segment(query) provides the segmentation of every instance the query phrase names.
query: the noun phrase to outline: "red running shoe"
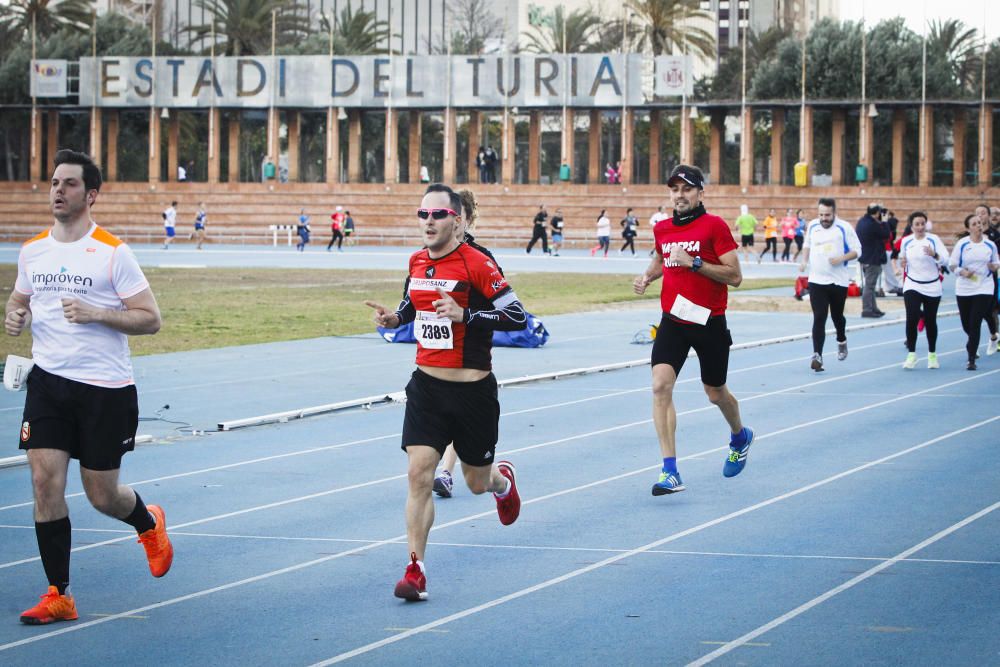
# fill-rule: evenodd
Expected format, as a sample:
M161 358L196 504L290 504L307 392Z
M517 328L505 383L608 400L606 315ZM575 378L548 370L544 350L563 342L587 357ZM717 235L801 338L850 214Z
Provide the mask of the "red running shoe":
M923 317L922 317L918 320L917 327L918 332L923 332L925 328L925 321Z
M424 601L428 599L428 595L426 589L426 578L417 561L416 553L411 552L411 563L407 566L403 578L396 583L394 596L410 601Z
M63 621L78 620L78 615L73 597L59 594L58 589L54 586L49 586L46 594L41 596L41 601L35 606L23 612L20 617L20 621L25 624L34 625L48 624L57 621Z
M500 521L503 525L509 525L514 523L517 519L519 515L521 504L515 481L515 470L513 465L508 461L501 461L497 463L499 473L510 480L510 486L508 494L505 497L501 498L494 494L497 505L497 510Z

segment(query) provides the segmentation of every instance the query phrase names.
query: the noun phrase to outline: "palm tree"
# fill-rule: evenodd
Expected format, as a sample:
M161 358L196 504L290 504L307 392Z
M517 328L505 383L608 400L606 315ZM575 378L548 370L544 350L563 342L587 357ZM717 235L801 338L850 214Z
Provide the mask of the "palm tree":
M927 38L927 50L930 58L938 57L945 59L949 64L954 77L963 88L970 90L979 86L981 55L979 51L979 42L977 30L973 28L967 28L963 22L957 19L949 19L944 21L931 21Z
M697 20L710 20L710 14L699 9L699 0L626 0L626 6L634 13L638 23L639 34L635 47L641 51L649 48L654 56L686 49L688 53L705 58L714 58L716 51L716 41L712 34L696 25ZM629 32L634 29L630 25Z
M556 6L551 21L546 21L539 25L533 25L530 32L523 33L526 41L525 51L539 53L562 53L565 34L565 50L569 53L577 53L596 52L598 47L596 40L603 19L588 8L575 9L566 16L564 6Z
M89 30L92 20L94 0L12 0L6 11L5 23L17 39L30 39L34 19L38 39L53 34L63 27L69 27L82 32Z
M236 56L267 54L271 51L272 12L277 12L276 23L276 43L282 45L297 41L308 33L308 20L297 13L294 0L195 0L196 4L214 17L214 27L217 37L216 52L221 55ZM191 35L191 44L200 43L211 34L213 26L209 24L191 26L186 29Z
M392 36L388 22L383 20L378 20L374 11L370 12L360 9L353 12L349 4L339 15L334 17L333 48L335 54L375 55L387 53L386 46ZM325 14L321 19L321 29L328 34L330 26L329 20Z

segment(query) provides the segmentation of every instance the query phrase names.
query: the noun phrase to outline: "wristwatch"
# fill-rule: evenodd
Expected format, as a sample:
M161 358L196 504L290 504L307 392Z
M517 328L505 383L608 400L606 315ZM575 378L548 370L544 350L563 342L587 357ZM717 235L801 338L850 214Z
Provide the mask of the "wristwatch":
M701 269L703 265L703 261L701 257L694 257L693 260L692 265L690 270L696 272Z

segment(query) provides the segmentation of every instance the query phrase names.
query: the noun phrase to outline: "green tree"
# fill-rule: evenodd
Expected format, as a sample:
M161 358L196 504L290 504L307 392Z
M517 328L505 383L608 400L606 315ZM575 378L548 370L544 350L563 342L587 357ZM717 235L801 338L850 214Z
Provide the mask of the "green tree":
M730 50L724 55L714 76L708 78L701 89L706 97L695 99L734 100L740 99L742 94L742 69L743 63L742 44L736 48ZM760 64L774 57L777 52L779 44L790 36L790 31L782 27L774 26L760 33L750 30L747 34L746 76L747 80L747 91L749 96L753 77Z
M504 36L505 27L502 19L494 15L491 9L492 3L487 0L452 0L449 4L452 31L450 36L451 50L453 54L477 54L482 53L488 42Z
M710 15L700 9L700 0L626 0L626 6L634 13L638 35L634 50L642 51L651 50L654 55L668 54L685 50L690 54L704 58L714 58L716 48L714 36L698 26L698 21L710 19ZM629 32L633 32L630 25Z
M389 52L386 46L395 35L391 35L388 22L377 19L376 14L362 9L354 11L348 6L342 10L339 16L333 15L333 54L338 55L380 55ZM284 55L305 54L327 54L330 50L330 17L324 14L320 19L320 30L311 34L307 39L279 48L278 52Z
M305 38L308 33L308 20L297 13L295 0L196 0L196 5L206 10L214 19L214 28L217 38L216 51L217 55L238 56L269 54L271 50L272 28L272 12L276 12L275 29L276 45L283 46L295 43ZM191 44L203 43L211 34L213 27L211 23L186 28L191 36Z
M68 27L78 32L84 32L89 30L94 9L92 0L11 0L5 12L4 21L13 38L17 40L31 39L33 21L38 38L44 38L57 32L64 27Z
M526 44L524 51L538 53L563 53L565 38L565 50L569 53L582 53L595 52L598 47L597 39L602 21L601 17L588 8L576 9L566 15L564 6L557 6L549 20L532 26L530 31L523 33Z
M858 99L861 95L861 23L824 20L818 22L808 34L806 42L806 94L808 99ZM919 99L921 91L922 47L921 37L906 28L902 17L879 22L867 33L867 69L866 98L871 99ZM800 95L801 52L802 42L794 38L786 38L779 43L773 55L759 66L753 76L751 94L756 99L797 99ZM949 63L927 57L927 97L950 98L958 95L960 89L952 76Z
M980 78L981 57L979 36L976 29L968 27L958 19L951 19L944 21L930 21L927 39L928 59L944 60L949 64L955 81L966 91L971 91L976 88Z

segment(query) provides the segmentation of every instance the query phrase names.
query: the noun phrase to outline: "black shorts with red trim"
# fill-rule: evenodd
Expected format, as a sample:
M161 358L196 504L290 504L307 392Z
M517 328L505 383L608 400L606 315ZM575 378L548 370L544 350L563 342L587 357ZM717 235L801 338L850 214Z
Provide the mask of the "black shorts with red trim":
M36 365L27 378L27 393L20 432L19 449L55 449L68 452L71 457L79 460L81 467L93 470L114 470L119 468L124 454L134 449L139 415L136 387L132 385L119 388L106 388L70 380L48 372Z

